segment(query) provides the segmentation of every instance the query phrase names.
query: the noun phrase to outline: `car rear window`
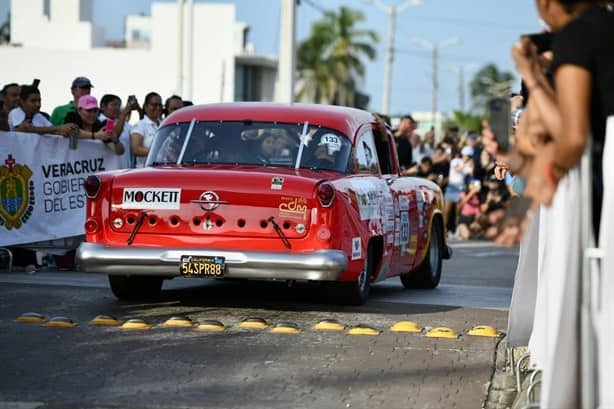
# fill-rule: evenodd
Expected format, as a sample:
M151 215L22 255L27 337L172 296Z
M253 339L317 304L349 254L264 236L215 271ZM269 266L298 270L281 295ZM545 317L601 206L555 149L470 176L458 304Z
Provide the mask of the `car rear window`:
M340 172L345 173L349 168L349 161L351 150L351 144L348 138L338 131L313 125L276 123L244 121L240 122L201 122L174 124L161 128L156 136L147 161L148 166L164 165L209 164L228 164L266 166L302 167Z

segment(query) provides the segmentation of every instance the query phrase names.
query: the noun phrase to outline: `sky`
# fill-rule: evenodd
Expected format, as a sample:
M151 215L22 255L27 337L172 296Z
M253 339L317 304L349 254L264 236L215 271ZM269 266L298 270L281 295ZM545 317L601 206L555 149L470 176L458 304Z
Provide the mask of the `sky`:
M422 4L405 9L397 16L390 110L392 115L431 110L431 50L411 41L412 38L421 38L432 44L442 43L451 38L457 38L459 43L440 49L438 77L439 81L438 110L442 112L450 112L459 108L459 68L465 70L465 107L470 105L468 83L479 68L490 62L494 63L501 69L514 72L514 67L509 50L520 34L538 32L541 28L533 0L424 0ZM300 0L300 5L297 9L297 43L307 38L312 24L322 17L322 9L338 10L342 6L362 11L366 19L358 27L377 31L381 41L376 45L377 57L373 62L365 59L366 73L361 88L371 97L370 110L381 111L383 93L388 22L388 16L386 12L364 0ZM236 5L237 20L247 23L250 27L250 40L258 54L276 55L279 47L279 24L281 0L209 0L205 2L232 3ZM119 40L123 39L124 17L129 14L150 14L151 3L155 1L170 2L175 0L94 0L94 22L105 29L106 40ZM0 22L5 20L10 7L10 0L0 0ZM391 6L402 4L405 0L379 0L384 4Z

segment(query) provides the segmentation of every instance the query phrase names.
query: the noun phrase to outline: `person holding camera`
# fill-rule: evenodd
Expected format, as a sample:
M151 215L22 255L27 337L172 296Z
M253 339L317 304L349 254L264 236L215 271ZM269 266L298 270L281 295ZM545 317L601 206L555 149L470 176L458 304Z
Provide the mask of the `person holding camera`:
M512 55L539 114L543 119L552 141L546 140L535 163L536 170L532 174L532 186L538 202L550 205L558 183L570 169L578 164L589 136L593 137L593 223L595 232L598 237L603 187L602 157L605 140L606 117L614 114L614 39L614 13L600 6L601 1L579 0L539 0L536 5L540 15L556 34L552 42L553 60L549 68L554 76L554 89L544 76L544 65L538 49L529 36L524 36L512 49Z
M161 96L155 92L151 92L146 95L143 106L143 118L132 128L130 139L130 145L132 154L135 158L135 167L140 168L144 167L146 159L155 136L159 127L163 108Z

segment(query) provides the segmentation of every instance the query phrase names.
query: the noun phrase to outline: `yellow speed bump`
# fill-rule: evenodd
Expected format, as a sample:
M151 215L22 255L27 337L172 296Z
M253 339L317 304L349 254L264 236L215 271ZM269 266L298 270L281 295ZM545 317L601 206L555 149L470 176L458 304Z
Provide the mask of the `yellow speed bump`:
M121 326L122 329L129 330L148 330L152 328L152 324L150 324L141 319L131 319L127 321Z
M206 320L201 322L200 322L196 325L195 330L202 331L207 331L218 332L225 331L226 327L225 328L224 324L219 321L215 320Z
M190 318L181 316L182 317L172 317L164 322L163 326L166 327L190 327L194 325L194 323Z
M268 323L263 319L261 318L253 317L251 318L247 318L242 321L238 326L242 328L253 329L264 329L268 327Z
M414 333L418 333L422 331L422 328L418 326L415 322L405 321L401 321L396 323L390 328L390 331L395 332Z
M327 319L319 322L313 326L314 331L315 330L324 331L342 331L345 329L345 325L336 320L332 319Z
M54 317L50 319L50 320L43 324L43 326L47 327L66 328L71 328L77 325L77 324L70 319L66 317L60 316L56 317Z
M458 334L453 330L449 328L443 327L437 327L431 329L426 333L426 337L433 338L447 338L454 339L458 338Z
M302 332L300 328L299 328L297 324L289 322L281 322L277 324L270 330L271 333L280 334L297 334Z
M347 333L349 335L363 335L376 336L380 335L380 331L374 328L364 324L360 324L350 329Z
M120 324L119 320L116 318L112 316L103 315L99 315L90 321L90 324L100 326L116 326Z
M25 313L18 317L15 321L21 323L37 323L44 322L46 318L42 315L37 313L31 312L27 312L29 313Z
M468 333L468 334L473 336L494 337L499 337L500 334L498 330L491 326L483 325L478 325L480 326L474 326Z

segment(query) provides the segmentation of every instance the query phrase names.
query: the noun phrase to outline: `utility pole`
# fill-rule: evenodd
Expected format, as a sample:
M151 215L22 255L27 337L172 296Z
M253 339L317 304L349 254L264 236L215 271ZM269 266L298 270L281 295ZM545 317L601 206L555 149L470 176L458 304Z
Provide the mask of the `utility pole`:
M459 43L458 37L451 38L439 43L432 43L419 37L412 37L410 41L431 50L432 58L432 70L431 81L432 85L431 96L431 115L432 125L435 127L437 110L437 100L439 84L438 83L438 63L439 49Z
M193 37L194 15L194 0L188 0L188 4L187 33L187 37L186 52L187 56L186 61L186 69L185 89L184 94L180 95L185 99L191 101L193 98Z
M180 94L183 92L183 55L184 57L183 42L184 32L183 25L184 21L183 17L184 13L184 0L177 0L177 12L178 18L177 23L178 27L177 36L178 36L177 41L177 59L178 63L177 76L177 93Z
M294 96L296 48L295 35L296 37L296 0L281 0L281 21L280 44L278 68L277 95L277 102L290 103L294 102Z
M409 7L420 5L424 0L408 0L399 5L389 6L383 3L379 0L363 0L364 3L372 4L385 11L388 15L388 29L386 55L386 61L384 81L384 88L382 102L382 114L389 114L390 108L392 73L392 68L394 60L394 44L396 24L396 15Z
M432 45L432 78L431 107L431 122L434 127L436 120L437 107L438 85L438 45Z
M461 112L465 112L465 93L464 68L460 67L458 72L459 76L459 108Z

